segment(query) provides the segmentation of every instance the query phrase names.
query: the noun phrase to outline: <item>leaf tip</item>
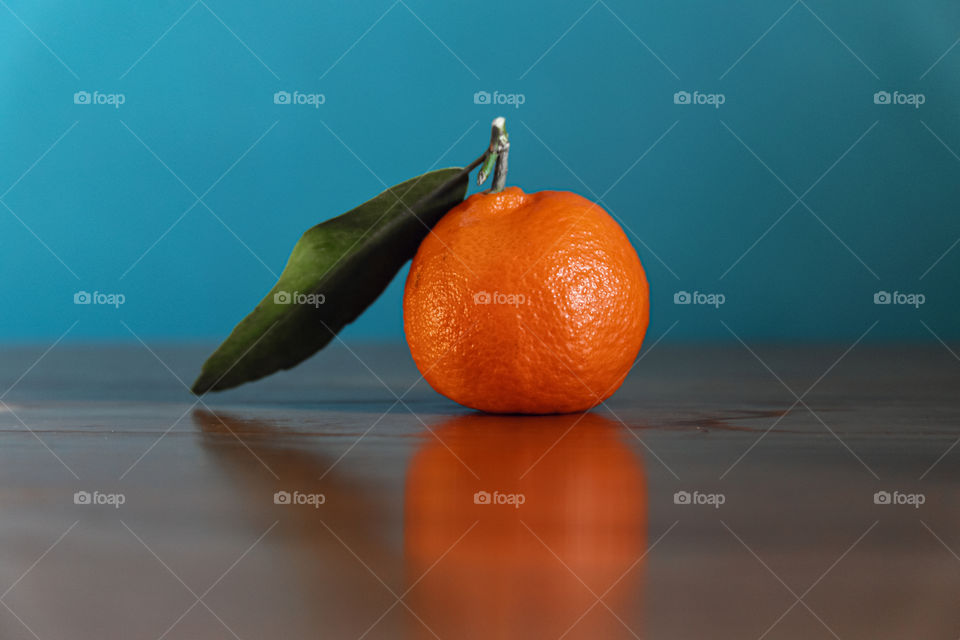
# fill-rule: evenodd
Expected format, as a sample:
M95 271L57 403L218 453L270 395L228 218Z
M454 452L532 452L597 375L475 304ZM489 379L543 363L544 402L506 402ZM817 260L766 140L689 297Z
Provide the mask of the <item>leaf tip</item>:
M200 396L215 389L217 381L205 371L203 371L194 382L190 389L193 394Z

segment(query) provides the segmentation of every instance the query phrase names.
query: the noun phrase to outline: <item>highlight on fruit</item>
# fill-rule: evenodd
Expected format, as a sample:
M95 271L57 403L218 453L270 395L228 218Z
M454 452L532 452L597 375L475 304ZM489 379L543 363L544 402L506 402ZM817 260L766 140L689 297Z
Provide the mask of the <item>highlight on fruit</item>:
M276 285L206 361L191 390L198 394L228 389L295 366L327 345L378 297L406 262L412 259L403 297L404 331L415 365L434 390L466 407L492 413L543 414L585 411L602 403L619 388L637 359L649 321L649 287L640 260L619 224L597 204L569 191L524 192L519 186L506 186L510 145L504 117L492 122L490 141L483 153L468 165L432 171L398 184L347 212L308 229L298 241ZM492 176L491 188L466 197L469 173L476 168L478 186ZM323 304L300 304L323 299Z

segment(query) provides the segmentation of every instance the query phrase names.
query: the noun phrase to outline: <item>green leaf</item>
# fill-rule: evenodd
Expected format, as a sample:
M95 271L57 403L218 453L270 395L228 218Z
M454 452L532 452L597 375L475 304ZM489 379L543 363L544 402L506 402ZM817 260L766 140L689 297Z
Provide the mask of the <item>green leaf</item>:
M356 318L379 296L407 260L411 259L431 227L448 211L463 200L467 191L468 172L460 168L448 168L429 172L388 189L374 198L341 215L311 228L298 241L278 282L253 311L236 326L231 334L206 362L192 389L197 394L231 388L295 366L328 344L341 329Z

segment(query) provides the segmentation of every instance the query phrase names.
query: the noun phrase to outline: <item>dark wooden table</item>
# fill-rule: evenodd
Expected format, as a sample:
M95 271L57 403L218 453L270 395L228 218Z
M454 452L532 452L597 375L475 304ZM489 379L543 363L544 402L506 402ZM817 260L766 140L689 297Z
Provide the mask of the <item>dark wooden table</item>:
M57 346L37 362L45 348L4 348L0 362L0 462L0 638L7 640L258 638L727 638L956 639L960 634L960 400L960 361L944 347L817 346L681 347L661 345L648 349L623 388L604 407L585 415L521 418L473 414L435 394L418 376L403 345L333 347L294 371L199 401L184 390L209 348L135 344L123 346Z

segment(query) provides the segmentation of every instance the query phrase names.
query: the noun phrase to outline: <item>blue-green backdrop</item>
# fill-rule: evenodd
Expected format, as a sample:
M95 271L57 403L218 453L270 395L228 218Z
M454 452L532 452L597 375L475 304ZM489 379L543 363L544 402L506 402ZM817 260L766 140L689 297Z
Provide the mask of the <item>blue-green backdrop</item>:
M959 48L960 4L945 0L896 3L788 0L636 2L632 0L284 2L189 0L128 4L100 0L74 3L3 0L0 4L0 262L2 277L1 341L72 340L133 339L125 326L149 339L219 339L267 292L302 230L430 167L467 163L485 147L491 118L505 114L512 139L510 182L529 190L568 189L602 201L629 231L652 285L652 336L681 340L854 340L872 326L868 340L948 340L960 338L956 284L960 266ZM400 339L402 276L345 335L358 339ZM123 294L122 306L73 304L78 291ZM723 305L698 304L694 293L722 295Z

